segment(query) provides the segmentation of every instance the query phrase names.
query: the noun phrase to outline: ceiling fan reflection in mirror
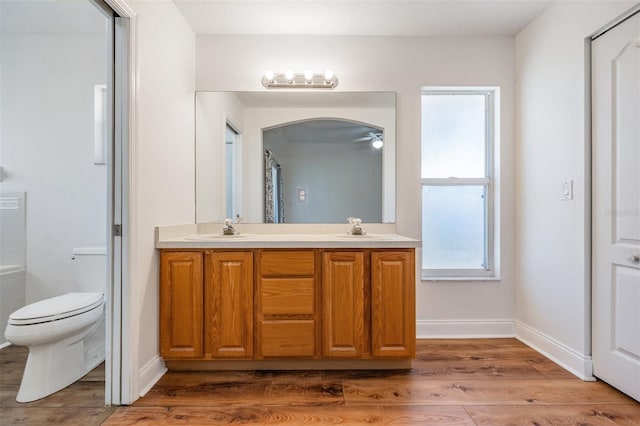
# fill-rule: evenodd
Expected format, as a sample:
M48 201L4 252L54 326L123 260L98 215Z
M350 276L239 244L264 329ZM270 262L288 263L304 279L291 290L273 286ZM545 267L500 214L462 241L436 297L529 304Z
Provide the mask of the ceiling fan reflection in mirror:
M368 132L367 134L361 137L352 140L351 142L370 142L372 147L376 149L379 149L383 147L383 141L384 141L382 132Z

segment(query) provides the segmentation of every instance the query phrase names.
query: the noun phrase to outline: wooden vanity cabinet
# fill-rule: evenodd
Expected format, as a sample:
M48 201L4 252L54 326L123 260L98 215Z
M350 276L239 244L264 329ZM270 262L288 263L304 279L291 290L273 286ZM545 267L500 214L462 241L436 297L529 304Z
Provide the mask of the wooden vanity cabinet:
M209 252L205 253L204 276L204 347L205 357L218 358L253 358L253 254L250 250L237 252Z
M162 252L160 256L160 337L160 352L162 357L169 359L192 359L203 358L203 253L195 252Z
M165 360L231 360L238 359L263 361L283 359L332 360L365 359L395 360L411 359L415 354L415 252L412 248L393 249L301 249L187 250L162 250L160 256L160 353Z
M372 350L374 358L394 358L413 357L415 353L415 258L413 251L388 251L371 253L371 306Z
M412 358L415 354L415 289L414 250L392 250L386 251L364 250L343 252L323 251L322 290L322 356L330 358Z
M162 251L160 257L160 348L161 356L166 359L253 358L253 253L249 251L228 252L190 251L185 252L171 251Z
M316 254L314 250L276 251L260 250L258 254L258 270L256 286L256 346L258 350L255 359L274 358L317 358L317 325L318 319L316 273Z
M322 356L332 358L360 358L371 353L368 349L368 334L370 329L366 320L369 316L369 310L365 308L365 254L361 251L352 251L348 252L322 252Z

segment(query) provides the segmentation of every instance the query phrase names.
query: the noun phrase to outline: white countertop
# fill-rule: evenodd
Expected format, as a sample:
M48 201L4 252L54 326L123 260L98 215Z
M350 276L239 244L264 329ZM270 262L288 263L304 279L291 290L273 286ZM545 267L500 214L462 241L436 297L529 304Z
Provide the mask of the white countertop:
M156 229L156 248L166 249L173 248L226 248L230 249L275 248L411 248L420 247L420 241L412 238L384 231L395 229L388 225L371 226L372 231L360 236L347 234L348 226L342 225L334 225L312 226L319 232L309 233L295 232L301 230L299 226L291 227L272 225L251 225L241 224L233 226L239 231L238 235L224 236L221 232L221 226L207 225L186 225L174 227L164 227Z

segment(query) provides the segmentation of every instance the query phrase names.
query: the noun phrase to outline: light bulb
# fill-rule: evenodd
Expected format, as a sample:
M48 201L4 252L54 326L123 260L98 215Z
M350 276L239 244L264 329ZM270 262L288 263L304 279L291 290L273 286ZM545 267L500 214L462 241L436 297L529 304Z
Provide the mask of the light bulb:
M273 82L275 76L273 71L271 70L266 70L264 75L265 79L269 82Z
M291 83L292 83L294 78L294 74L292 70L287 70L285 73L285 77L288 82Z
M372 147L376 149L379 149L383 147L383 141L379 139L377 139L372 141Z
M311 83L313 79L313 75L314 75L312 71L310 70L306 70L304 74L305 79L307 83Z
M334 75L333 71L329 69L327 69L324 74L325 81L329 82L330 81L333 79Z

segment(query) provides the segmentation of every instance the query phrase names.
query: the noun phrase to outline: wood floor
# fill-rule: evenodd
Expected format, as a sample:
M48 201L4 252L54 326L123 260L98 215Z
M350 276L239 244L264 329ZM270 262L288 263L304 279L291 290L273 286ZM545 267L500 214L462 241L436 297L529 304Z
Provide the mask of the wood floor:
M17 364L18 352L12 348L10 355L0 350L0 424L102 424L109 425L220 424L289 425L339 424L458 425L640 425L640 404L601 382L583 382L515 339L424 340L419 342L417 356L412 370L396 371L170 372L144 397L129 407L102 407L104 383L95 379L99 372L53 396L30 404L18 404L14 400L21 371Z
M104 407L105 383L104 363L77 382L61 391L40 400L29 403L18 403L15 399L18 391L28 352L25 347L10 346L0 350L0 425L36 425L41 426L58 424L63 425L100 425L111 414L115 411L115 407Z

